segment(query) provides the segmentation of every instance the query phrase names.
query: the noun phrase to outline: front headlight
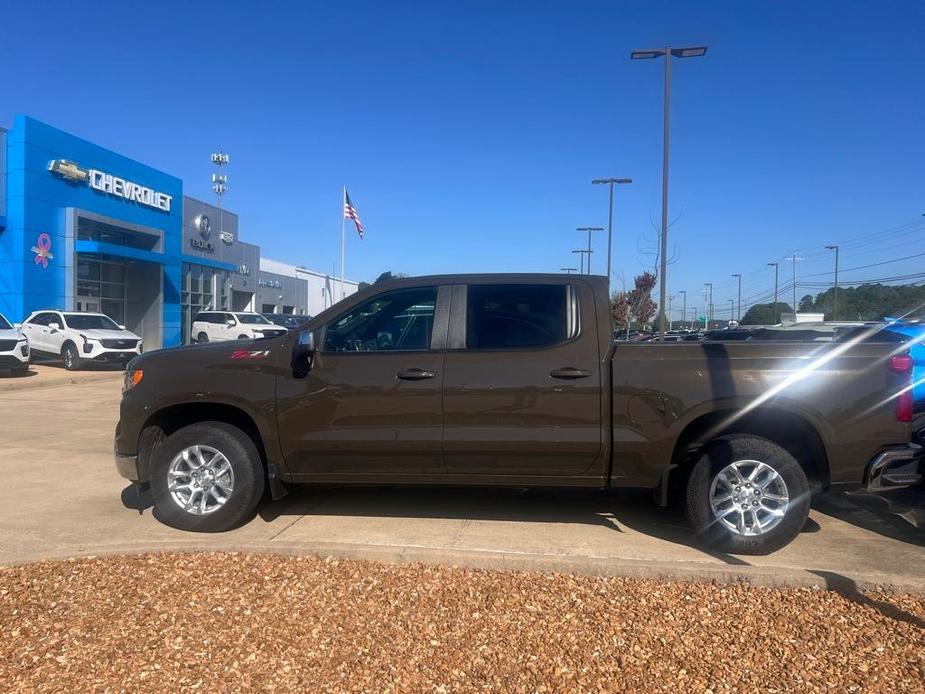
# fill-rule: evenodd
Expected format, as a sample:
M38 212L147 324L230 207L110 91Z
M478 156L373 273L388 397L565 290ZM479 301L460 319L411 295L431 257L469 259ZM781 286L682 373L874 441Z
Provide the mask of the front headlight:
M99 340L95 338L89 338L82 334L80 336L83 340L83 353L91 353L93 349L91 342L99 342Z
M138 385L142 381L144 373L142 369L131 369L127 368L124 374L123 388L122 391L123 395L128 391Z

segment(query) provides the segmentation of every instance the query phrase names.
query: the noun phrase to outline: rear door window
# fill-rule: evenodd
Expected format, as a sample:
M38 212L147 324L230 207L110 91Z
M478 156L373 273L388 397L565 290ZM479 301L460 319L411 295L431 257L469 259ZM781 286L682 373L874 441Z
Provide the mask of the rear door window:
M577 297L571 285L543 284L501 284L497 285L469 285L467 295L467 321L466 348L472 350L526 349L548 347L567 341L578 334L577 307Z

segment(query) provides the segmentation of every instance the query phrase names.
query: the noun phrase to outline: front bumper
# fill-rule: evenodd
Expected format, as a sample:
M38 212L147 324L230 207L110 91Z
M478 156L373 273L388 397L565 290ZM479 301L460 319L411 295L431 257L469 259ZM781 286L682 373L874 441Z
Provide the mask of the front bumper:
M882 451L869 462L866 470L864 486L866 490L874 492L884 490L912 486L922 482L925 469L925 448L915 442L904 445L891 447Z
M0 368L5 369L19 369L30 364L30 357L28 354L24 355L17 349L16 351L0 353Z

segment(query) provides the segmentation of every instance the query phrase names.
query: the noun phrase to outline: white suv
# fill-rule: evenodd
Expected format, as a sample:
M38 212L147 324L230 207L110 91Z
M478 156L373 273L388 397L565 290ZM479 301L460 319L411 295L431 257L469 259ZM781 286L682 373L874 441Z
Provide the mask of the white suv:
M8 369L14 376L23 376L27 374L30 360L30 350L28 340L18 328L10 324L4 316L0 313L0 369Z
M27 337L32 351L39 355L63 359L65 368L69 370L78 370L88 361L101 362L119 362L124 366L130 359L142 353L142 341L140 337L117 324L104 314L94 313L54 311L38 311L31 314L22 325L22 331Z
M192 323L190 335L190 340L201 343L216 341L241 340L280 336L285 335L289 330L285 327L272 323L260 314L252 312L204 311L196 315Z

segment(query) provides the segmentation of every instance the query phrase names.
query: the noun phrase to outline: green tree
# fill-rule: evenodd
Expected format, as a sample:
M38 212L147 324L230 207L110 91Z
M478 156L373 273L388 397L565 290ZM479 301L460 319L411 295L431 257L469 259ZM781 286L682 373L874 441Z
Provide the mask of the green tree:
M799 303L799 311L805 313L810 313L815 311L815 304L812 296L808 294L802 297Z
M779 321L780 314L787 313L792 313L792 309L790 305L779 301L776 305L776 313L774 303L760 304L756 304L750 307L741 320L741 325L772 325Z

